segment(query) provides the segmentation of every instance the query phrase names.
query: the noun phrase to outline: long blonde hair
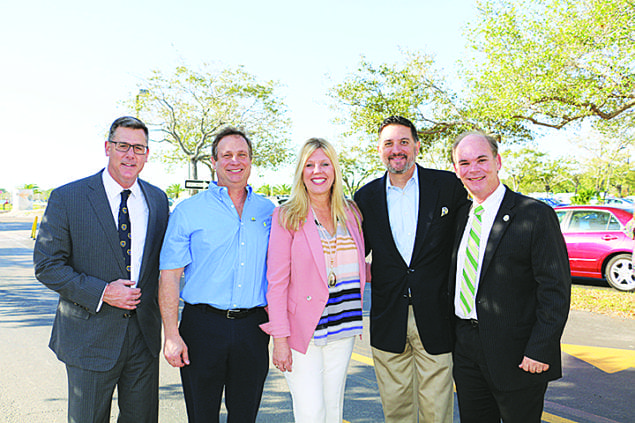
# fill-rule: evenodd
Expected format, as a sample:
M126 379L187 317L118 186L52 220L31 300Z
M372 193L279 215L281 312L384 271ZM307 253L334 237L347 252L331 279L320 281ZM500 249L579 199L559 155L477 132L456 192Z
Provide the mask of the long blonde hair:
M352 209L358 224L358 228L361 228L361 214L354 202L346 200L343 190L343 179L336 151L329 142L321 138L310 138L305 142L300 151L295 171L290 197L280 208L279 219L280 224L288 230L297 231L307 218L310 205L308 192L303 180L303 171L310 156L318 149L322 149L331 162L334 172L334 180L330 194L331 207L333 222L339 221L343 223L347 221L346 209Z

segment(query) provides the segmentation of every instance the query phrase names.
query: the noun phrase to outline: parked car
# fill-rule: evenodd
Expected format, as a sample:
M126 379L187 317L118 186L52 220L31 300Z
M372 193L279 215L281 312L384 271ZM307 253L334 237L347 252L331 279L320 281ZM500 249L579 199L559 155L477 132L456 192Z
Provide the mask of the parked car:
M565 204L559 201L555 198L551 197L536 197L536 199L537 199L551 206L551 207L555 207L565 205Z
M626 223L630 220L633 214L633 210L620 207L604 206L564 206L555 208L567 246L572 277L605 278L609 285L621 291L630 291L635 290L635 277L632 264L632 254L635 241L627 236L625 230Z
M604 205L620 207L627 208L633 208L634 205L632 200L626 198L608 197L604 199Z

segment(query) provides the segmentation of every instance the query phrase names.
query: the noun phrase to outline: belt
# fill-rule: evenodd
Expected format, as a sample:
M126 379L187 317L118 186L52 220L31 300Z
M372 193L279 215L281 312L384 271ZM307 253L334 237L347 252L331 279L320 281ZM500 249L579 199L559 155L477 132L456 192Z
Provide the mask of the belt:
M466 325L469 325L473 327L478 327L479 323L480 322L476 319L459 319L459 322L461 322Z
M136 309L132 309L134 310L129 310L123 314L122 318L130 318L135 316L136 314Z
M207 304L190 304L193 306L202 310L206 312L210 312L224 316L228 319L240 319L246 317L251 314L260 310L264 310L264 307L244 308L231 309L227 310L219 309Z

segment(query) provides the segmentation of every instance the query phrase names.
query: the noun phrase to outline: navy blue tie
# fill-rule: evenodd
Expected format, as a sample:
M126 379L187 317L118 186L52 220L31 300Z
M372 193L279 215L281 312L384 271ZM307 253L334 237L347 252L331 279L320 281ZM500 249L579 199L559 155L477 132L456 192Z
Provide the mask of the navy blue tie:
M129 280L131 276L131 231L130 216L128 211L127 200L132 191L128 190L123 190L121 193L121 200L119 209L118 220L119 223L118 228L120 243L128 275Z

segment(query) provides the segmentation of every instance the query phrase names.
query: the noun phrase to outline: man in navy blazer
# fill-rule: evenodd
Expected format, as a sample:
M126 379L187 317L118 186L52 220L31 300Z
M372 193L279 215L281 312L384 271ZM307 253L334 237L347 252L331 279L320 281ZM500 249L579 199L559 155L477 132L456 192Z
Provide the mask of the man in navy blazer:
M455 170L475 202L461 210L450 278L456 318L454 360L454 372L461 422L485 423L512 422L540 422L548 382L562 376L560 341L568 315L571 279L566 247L556 214L551 207L537 200L512 192L499 181L498 173L502 165L497 145L493 138L477 132L469 132L459 136L453 146L453 161Z
M168 202L164 191L137 178L147 160L148 150L148 129L142 122L132 117L123 117L113 121L105 147L108 163L107 168L94 175L57 188L51 194L39 231L34 250L35 273L38 280L60 295L49 346L66 366L68 378L68 422L108 422L114 388L118 388L119 422L158 422L158 381L161 320L157 300L159 268L158 258L168 218ZM121 210L128 208L131 242L122 248L119 230L121 205ZM121 190L129 190L125 197Z
M414 163L421 147L416 129L408 119L398 116L390 116L380 126L378 151L388 171L384 176L365 185L354 196L363 216L363 229L367 253L372 252L370 332L375 369L386 422L453 422L453 413L450 304L448 297L447 275L449 271L452 243L455 235L457 211L468 202L467 193L455 175L450 172L424 168Z

